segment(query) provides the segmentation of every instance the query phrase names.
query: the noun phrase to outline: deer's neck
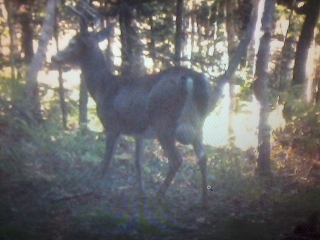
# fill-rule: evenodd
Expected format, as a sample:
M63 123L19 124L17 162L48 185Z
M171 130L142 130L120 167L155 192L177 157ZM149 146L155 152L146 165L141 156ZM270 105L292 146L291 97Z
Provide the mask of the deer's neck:
M96 102L97 100L103 96L105 92L111 91L114 87L113 88L114 82L113 75L107 67L107 63L101 50L97 47L91 49L85 53L81 60L81 68L84 79L86 83L87 88L89 92Z

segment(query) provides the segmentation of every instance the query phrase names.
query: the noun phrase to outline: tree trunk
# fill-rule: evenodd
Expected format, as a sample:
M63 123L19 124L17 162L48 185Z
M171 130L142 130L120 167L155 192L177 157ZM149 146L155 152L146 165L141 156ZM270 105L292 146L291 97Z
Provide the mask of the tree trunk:
M243 35L250 21L250 15L252 11L253 4L253 0L237 0L235 4L233 5L237 6L235 13L237 13L237 20L235 23L237 31L237 34L240 39L242 35ZM240 64L240 68L244 68L248 66L250 66L251 69L253 65L249 65L248 62L250 59L248 60L247 58L252 56L248 56L249 50L253 50L249 48L248 50L242 58ZM255 60L256 59L252 60L255 61ZM254 56L255 58L255 53Z
M189 57L189 66L192 65L193 58L193 54L195 47L195 41L196 43L195 39L196 29L195 30L196 24L196 16L193 14L190 15L191 34L190 41L191 41L190 46L191 44L191 49ZM193 3L193 8L195 8L195 3Z
M183 15L184 1L182 0L177 0L176 5L176 25L175 44L175 52L174 61L176 66L180 66L181 64L182 49L183 35Z
M14 31L14 27L13 18L12 20L13 13L12 2L8 0L5 0L4 3L7 13L7 21L9 32L10 44L9 49L10 47L10 64L11 74L11 78L13 81L16 77L15 64L14 53L15 55L15 48L14 44L15 40L14 35L15 37ZM15 96L14 91L14 86L12 86L12 98L16 97Z
M128 0L121 0L120 7L119 21L120 25L121 33L121 46L122 60L121 73L125 75L131 74L135 74L142 75L147 71L145 71L144 62L142 57L143 51L143 47L140 41L140 39L133 25L134 23L134 18L133 7L135 6L130 6Z
M270 45L273 27L273 19L275 7L275 0L265 0L264 11L262 19L262 25L261 29L263 33L262 37L260 39L260 43L258 52L257 56L256 69L256 79L254 82L253 87L254 93L257 99L260 103L260 112L258 140L258 153L257 166L256 173L260 175L271 175L270 158L270 127L268 121L269 113L270 109L269 102L269 98L268 83L269 79L268 73L269 71L268 66L270 55Z
M310 85L310 97L309 102L316 104L320 103L319 102L320 92L320 58L318 58L317 61L316 66L315 64L314 76Z
M239 44L236 50L234 55L229 63L228 69L225 72L222 76L220 76L216 86L213 90L212 94L211 95L210 105L209 109L213 111L216 105L222 94L224 85L231 79L239 65L240 62L242 58L246 53L249 44L253 36L258 18L258 8L260 1L261 0L257 0L253 2L253 9L251 14L251 18L246 30L246 31Z
M154 24L152 16L151 16L147 19L149 20L150 32L150 42L148 43L149 49L149 55L152 59L154 63L155 63L157 55L156 52L155 34L154 31Z
M225 5L226 15L226 27L228 46L228 50L229 60L233 56L236 49L237 39L236 35L235 16L236 11L235 10L236 3L235 0L227 0ZM233 122L236 106L235 85L235 78L234 76L230 78L229 83L230 107L229 105L229 127L228 125L229 143L230 145L234 145L234 139L235 141L233 126Z
M33 45L33 30L31 22L31 18L32 18L30 10L28 5L22 5L19 7L24 9L19 9L18 19L21 26L21 34L22 32L21 39L21 47L24 54L24 61L26 64L30 64L34 54Z
M306 13L305 21L304 21L297 46L295 58L295 62L293 70L293 74L292 85L301 85L305 86L307 84L306 77L306 64L308 56L308 51L310 47L314 35L314 31L316 26L319 14L320 6L320 0L308 0L306 4L307 4L305 9Z
M293 16L294 1L293 0L291 7L292 8L289 17L289 25L284 38L284 44L281 52L281 56L279 70L278 78L279 88L279 92L283 92L284 91L288 88L289 84L289 78L291 81L292 77L292 69L291 67L293 62L294 56L296 38L293 33L294 33L294 29L298 28L296 27L297 24Z
M289 80L292 79L292 63L294 59L293 57L294 55L296 39L292 36L286 38L282 49L282 53L280 62L279 77L279 92L283 92L287 90L289 86Z
M84 80L82 73L81 76L80 88L79 105L79 124L82 131L86 131L87 130L88 118L88 111L87 107L88 101L88 93L85 81Z
M46 16L43 22L41 35L40 36L38 49L32 60L27 76L27 83L25 91L26 99L28 106L27 106L31 113L34 119L38 122L42 121L41 110L40 99L37 78L38 73L41 69L45 60L45 55L47 48L49 42L53 35L53 30L55 22L55 11L59 0L48 0L46 12Z
M65 99L65 90L63 84L63 76L62 69L60 65L58 65L58 75L59 87L58 91L60 99L60 105L62 117L62 124L64 129L67 129L67 120L68 116L67 107ZM55 26L54 31L54 36L56 44L56 49L58 53L59 50L59 42L58 31L59 33L58 24L58 14L56 14Z

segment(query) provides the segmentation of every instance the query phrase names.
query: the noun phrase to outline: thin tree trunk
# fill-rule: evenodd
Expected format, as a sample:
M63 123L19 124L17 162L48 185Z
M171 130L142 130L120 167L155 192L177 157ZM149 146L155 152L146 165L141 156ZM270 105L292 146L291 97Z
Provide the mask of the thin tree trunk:
M253 3L253 10L252 10L250 22L247 27L246 31L239 44L237 48L233 57L229 63L228 69L225 72L222 76L220 76L216 86L213 91L211 95L210 108L213 111L215 107L222 94L224 85L231 79L235 72L242 58L246 53L249 44L253 36L258 18L258 8L260 0L255 0Z
M14 25L12 17L13 13L12 6L12 2L8 0L5 0L4 3L7 13L7 21L9 32L10 44L9 49L10 47L10 60L11 78L13 83L15 78L16 78L15 67L15 61L14 56L15 50L14 41L15 43L14 34ZM13 99L15 95L14 92L14 84L12 87L12 97Z
M316 66L313 79L312 80L310 92L310 97L309 102L313 103L315 104L319 102L319 91L320 75L320 71L319 66L320 68L319 60L319 58Z
M236 11L235 10L236 2L233 0L227 0L225 5L226 13L226 28L228 44L228 52L229 58L230 60L232 55L233 56L236 49L237 37L236 39L235 19L235 15ZM229 134L229 144L233 145L234 143L235 138L234 137L233 122L235 111L236 106L235 85L235 79L233 75L229 81L229 93L230 97L229 116L228 132Z
M306 9L306 16L302 28L297 46L295 60L295 64L293 70L293 74L292 85L302 85L305 87L307 83L306 78L306 64L308 56L308 51L313 40L314 32L317 22L319 14L320 8L320 0L308 0L306 4L307 4Z
M25 6L24 11L20 12L18 16L19 22L21 26L21 44L22 50L24 54L24 61L26 64L30 64L34 54L33 45L33 30L31 22L31 17L32 19L31 13L29 7L31 6Z
M190 17L191 31L191 38L190 36L191 44L191 50L189 58L189 64L192 64L193 57L193 53L195 48L195 41L196 43L195 39L196 29L195 31L196 23L196 16L193 14L192 13ZM193 7L194 9L195 5L193 2Z
M129 74L142 75L146 72L142 56L143 52L143 47L140 41L139 36L133 25L134 23L134 6L130 6L130 1L126 0L121 0L120 5L120 9L119 20L121 32L121 38L120 36L121 42L122 60L121 73L125 75Z
M296 39L293 33L294 29L296 29L297 24L293 17L293 10L295 2L294 0L292 3L291 9L292 7L289 17L289 23L288 28L284 37L284 44L282 49L280 62L279 77L279 91L281 92L285 91L288 87L289 85L288 83L289 79L292 79L292 69L289 67L291 66L293 61L293 57L292 57L295 50L295 45ZM289 35L290 32L290 37Z
M62 117L62 124L64 129L67 129L67 117L68 119L67 107L65 99L65 90L63 84L63 75L62 70L60 65L58 65L58 75L59 87L58 91L60 99L60 105ZM59 50L59 39L58 34L59 30L58 27L58 13L56 16L56 19L54 31L54 38L55 38L57 53Z
M175 54L174 59L176 67L181 65L182 47L183 35L182 37L183 31L183 15L184 1L182 0L177 0L176 11L176 25L175 44Z
M55 11L59 0L48 0L46 12L46 16L43 22L41 35L40 36L38 49L32 60L27 76L27 83L25 91L26 98L29 110L36 121L39 122L42 120L41 111L40 99L37 78L38 73L41 69L45 60L45 55L47 48L49 42L53 35L53 30L55 22Z
M88 118L88 111L87 107L88 101L88 93L85 81L82 74L81 75L80 89L79 104L79 124L82 131L86 131L87 130Z
M260 175L271 175L270 158L270 127L268 121L269 113L270 109L269 102L268 80L269 82L268 69L268 65L270 57L270 45L273 27L273 20L275 8L276 0L265 0L263 17L262 18L262 29L263 34L260 40L259 51L258 49L256 68L256 79L253 86L255 96L260 103L260 113L258 139L258 153L257 166L256 173Z
M150 42L148 43L149 47L149 54L153 61L155 63L157 55L156 52L156 47L154 33L155 35L154 30L154 24L152 16L151 16L147 19L149 19L150 33Z
M66 103L65 98L65 90L63 84L63 76L61 66L59 66L58 69L58 74L59 88L58 92L59 92L60 101L60 105L62 116L62 124L64 129L67 129L67 121L68 115Z

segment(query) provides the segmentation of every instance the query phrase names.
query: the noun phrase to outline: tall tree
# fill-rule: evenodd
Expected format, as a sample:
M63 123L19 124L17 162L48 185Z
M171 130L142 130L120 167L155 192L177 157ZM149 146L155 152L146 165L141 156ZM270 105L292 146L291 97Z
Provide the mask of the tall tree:
M293 74L292 85L306 85L306 66L308 55L308 51L310 47L314 35L314 31L318 20L320 8L320 0L308 0L303 8L298 12L305 14L305 20L303 24L296 50L295 61L293 70Z
M65 90L63 84L63 73L61 65L58 65L58 75L59 87L58 91L60 99L60 105L62 117L62 124L65 130L66 128L67 130L67 117L68 119L67 107L65 99ZM59 35L58 37L59 29L58 19L59 20L58 12L57 12L55 21L54 34L54 35L56 46L57 53L59 50ZM80 97L81 95L81 86L80 88ZM80 101L80 106L81 104L81 99ZM80 109L79 112L81 112ZM80 114L79 114L80 116L82 115Z
M176 67L181 65L181 58L183 42L183 17L184 1L182 0L177 0L176 5L176 25L175 44L175 54L174 59Z
M273 21L275 6L275 0L265 0L263 17L261 22L262 24L261 31L262 29L263 34L260 39L260 43L258 52L257 56L256 67L256 78L253 85L254 93L256 97L260 104L260 117L259 122L258 145L257 174L262 175L270 175L271 171L270 162L270 127L268 121L269 113L270 109L269 102L269 98L268 83L269 79L268 72L269 72L268 67L270 55L270 45L273 28Z
M223 88L224 86L232 77L239 65L243 56L245 56L248 46L252 39L255 31L256 25L258 18L258 12L259 8L260 0L256 0L252 2L253 4L250 20L250 21L247 26L247 28L238 45L233 57L232 58L229 63L228 69L224 72L224 74L220 76L215 88L214 89L212 94L211 103L210 109L214 109L223 92Z
M235 22L236 13L235 9L236 5L236 1L234 0L228 0L225 2L226 16L226 29L227 35L228 49L228 53L230 60L232 56L233 56L236 49L237 42L236 27L236 20ZM230 78L229 83L230 106L229 109L229 124L228 128L229 134L229 138L230 144L234 144L234 139L233 122L236 104L235 99L236 101L235 90L235 78L234 76Z
M18 1L17 4L18 11L17 16L19 24L20 22L21 28L21 47L24 54L24 62L28 64L30 64L34 54L33 45L33 36L32 17L32 13L30 10L30 4L27 3L29 2Z
M120 0L119 5L120 3L119 10L119 19L121 34L120 39L121 37L122 59L122 63L121 70L122 74L144 74L145 72L144 62L142 57L143 49L139 36L136 30L135 21L135 16L134 11L138 4L134 1L124 0Z
M14 45L15 39L14 27L13 18L13 2L8 0L5 0L4 3L7 13L7 22L9 31L10 45L10 60L11 78L14 79L15 79L16 75L15 66L15 57L14 59L15 49ZM12 90L14 90L13 88ZM14 97L13 95L12 97Z
M34 120L38 121L42 119L41 110L39 91L37 79L38 73L42 67L45 60L45 55L49 41L53 36L53 31L55 23L55 14L57 6L59 2L58 0L48 0L46 12L46 16L43 22L42 27L41 35L39 41L39 46L37 52L34 56L30 65L29 70L27 76L27 83L26 87L25 92L28 108L32 114Z

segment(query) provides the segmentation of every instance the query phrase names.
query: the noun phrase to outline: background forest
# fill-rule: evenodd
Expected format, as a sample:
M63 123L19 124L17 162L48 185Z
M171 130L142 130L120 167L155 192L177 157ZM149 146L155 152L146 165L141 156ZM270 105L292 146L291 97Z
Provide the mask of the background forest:
M1 0L0 6L0 239L193 239L320 239L320 154L320 70L319 0L161 0L103 0L87 1L102 17L95 25L102 27L115 23L114 34L101 44L110 69L117 75L137 76L162 71L171 66L184 66L206 74L212 85L211 113L204 126L204 135L208 157L208 182L214 191L208 191L209 207L203 210L199 201L201 177L192 147L177 145L184 158L184 163L169 189L164 203L160 204L153 197L165 177L168 162L156 140L147 142L143 170L148 199L141 203L138 199L134 161L134 142L132 137L122 137L113 161L110 181L98 181L97 177L105 147L103 128L97 117L95 103L88 94L79 70L66 65L59 66L51 62L51 57L66 46L70 40L79 30L79 17L70 10L70 6L76 6L80 1L54 0Z

